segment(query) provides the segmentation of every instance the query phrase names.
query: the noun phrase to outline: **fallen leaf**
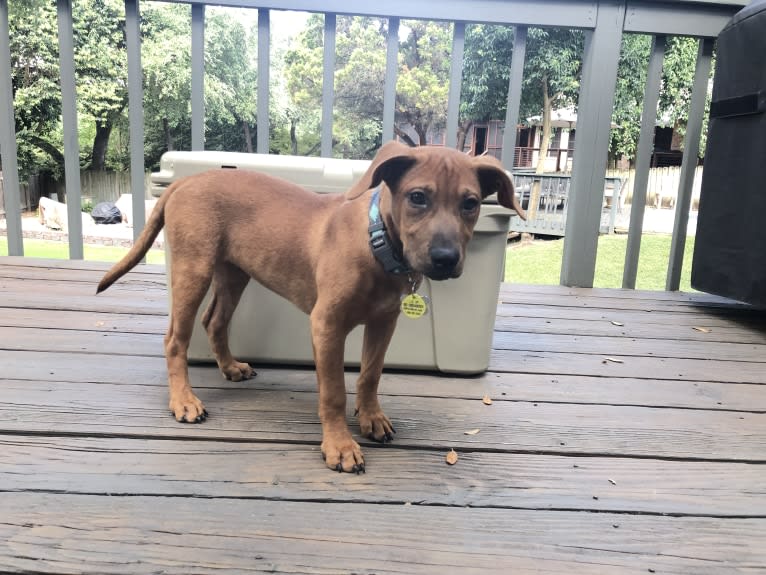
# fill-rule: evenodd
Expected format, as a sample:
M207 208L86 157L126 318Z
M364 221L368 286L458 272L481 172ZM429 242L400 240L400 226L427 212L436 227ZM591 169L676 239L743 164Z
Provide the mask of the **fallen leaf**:
M464 432L465 435L475 435L479 433L480 431L480 429L476 428L478 429L474 429L467 431Z
M452 449L447 455L445 459L446 463L449 465L453 465L457 463L458 459L458 454Z
M611 324L617 326L624 326L624 323L615 321L611 321Z
M604 362L608 362L619 363L621 364L625 362L623 360L611 357L605 357L604 360Z
M616 485L616 481L610 478L609 480L608 478L609 483L613 485Z
M486 405L490 405L493 403L491 398L487 395L485 395L482 400L482 402Z
M700 332L705 333L710 333L712 330L710 328L694 326L693 329Z

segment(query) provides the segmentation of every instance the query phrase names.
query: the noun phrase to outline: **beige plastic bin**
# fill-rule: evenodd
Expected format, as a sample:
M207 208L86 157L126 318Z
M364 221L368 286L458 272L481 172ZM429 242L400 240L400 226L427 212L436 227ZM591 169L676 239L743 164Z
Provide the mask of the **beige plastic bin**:
M386 357L386 367L432 370L466 374L481 373L488 368L499 288L503 275L505 249L511 211L494 204L483 204L473 239L469 244L463 275L459 279L436 282L425 279L418 293L431 297L429 313L421 319L400 318ZM313 360L308 317L288 302L251 280L244 293L230 325L230 343L234 356L244 361L269 363L312 364ZM370 161L214 152L170 152L163 155L159 173L152 174L152 193L158 196L173 180L213 168L257 170L281 177L318 192L344 192L366 171ZM194 361L214 361L206 335L199 320L207 303L202 304L189 350L189 360ZM347 365L358 365L360 360L363 329L360 325L347 338L345 358ZM167 253L166 262L170 261L173 254Z

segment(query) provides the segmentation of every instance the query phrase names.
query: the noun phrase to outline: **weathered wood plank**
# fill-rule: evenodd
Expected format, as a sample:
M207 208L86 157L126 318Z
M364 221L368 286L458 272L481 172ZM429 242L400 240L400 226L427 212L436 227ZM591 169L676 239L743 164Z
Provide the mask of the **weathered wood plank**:
M488 394L498 400L616 405L766 412L766 386L760 385L694 381L659 380L632 378L490 372L478 377L455 377L441 374L386 372L379 389L382 396L446 397L472 399ZM138 384L164 386L166 382L166 364L162 357L136 356L127 358L93 353L84 357L67 353L20 351L1 351L0 358L4 370L0 380L24 380L55 383L61 381L86 383L95 381L116 384ZM316 375L312 368L256 366L259 376L243 383L224 382L214 365L190 366L190 376L195 388L213 388L313 392L316 388ZM354 393L357 371L347 371L346 376L347 392Z
M93 312L85 313L76 311L62 310L14 308L4 308L0 314L0 326L7 327L24 328L60 329L120 333L164 334L167 329L168 321L167 316L161 315L135 314L121 314L105 312Z
M142 283L135 284L125 283L117 284L101 294L96 295L96 285L73 282L58 282L51 285L41 281L32 281L0 279L0 308L22 308L63 310L87 312L98 312L167 315L168 311L167 291L163 288Z
M618 339L637 338L679 340L690 342L717 342L762 344L766 339L766 323L736 323L730 320L706 317L683 318L677 324L674 317L662 321L657 315L657 321L651 323L645 316L637 318L608 319L604 317L596 319L576 318L578 319L531 317L515 315L513 316L498 316L494 325L496 331L507 331L546 334L560 334L608 337ZM695 326L710 331L706 332L694 329ZM613 321L622 325L614 325Z
M474 401L449 398L413 398L393 396L386 398L382 405L396 426L396 445L446 449L514 451L732 461L766 462L766 415L740 412L665 409L622 406L582 405L498 401L487 407L478 396ZM142 437L300 442L319 443L320 435L315 394L247 389L196 388L212 416L202 425L179 424L167 414L166 386L18 382L4 381L0 389L0 433L63 433ZM347 411L353 432L358 433L351 400ZM463 432L477 428L483 430L475 437Z
M44 258L36 258L12 256L0 256L0 267L22 267L52 269L60 269L71 270L78 276L81 270L91 271L95 271L103 273L112 267L113 262L103 262L83 260L54 259ZM139 264L134 270L139 273L149 273L161 276L165 275L165 266L156 264Z
M501 300L513 300L515 296L524 297L531 295L537 295L545 297L554 296L559 297L565 300L570 297L595 296L599 298L611 299L666 301L679 301L704 303L729 304L736 306L743 305L739 302L721 296L695 291L638 290L607 288L585 288L556 285L522 284L516 283L502 283L500 291Z
M700 359L656 358L636 357L620 354L588 355L572 353L537 351L491 350L490 370L517 373L557 374L608 377L646 378L691 381L707 381L761 384L766 383L766 374L762 363L754 362L737 362L711 361ZM609 356L619 362L607 360Z
M33 351L42 348L57 352L94 353L128 356L139 356L144 355L164 357L163 334L141 334L118 332L107 327L106 323L101 326L94 325L94 330L49 329L14 327L0 327L0 350L22 350ZM94 324L104 321L95 320Z
M114 497L2 493L0 501L4 514L0 529L0 562L8 569L46 573L123 573L127 564L134 574L207 572L228 573L256 572L327 573L475 573L533 571L537 573L663 573L724 574L732 572L756 572L766 567L766 519L677 518L564 512L391 505L378 505L145 497Z
M614 356L619 355L630 357L694 359L751 362L761 363L766 362L766 334L760 342L743 344L737 343L695 341L691 342L668 339L650 339L634 337L613 337L559 334L544 334L517 332L496 332L493 341L493 348L497 350L508 350L558 353L560 352Z
M181 497L229 497L308 501L417 504L536 509L580 510L703 516L766 517L766 476L762 466L732 463L667 461L646 459L575 457L475 452L461 453L458 465L446 466L443 452L385 447L376 450L365 474L353 477L330 472L322 464L317 445L256 444L173 440L95 439L91 438L0 436L0 484L5 491L56 492L109 495L134 494Z
M97 285L103 276L106 270L94 269L76 269L58 267L14 266L0 265L0 278L9 280L36 281L70 283L81 283ZM154 270L146 270L144 266L139 265L118 281L132 283L144 283L151 285L164 287L167 283L164 275L158 273Z

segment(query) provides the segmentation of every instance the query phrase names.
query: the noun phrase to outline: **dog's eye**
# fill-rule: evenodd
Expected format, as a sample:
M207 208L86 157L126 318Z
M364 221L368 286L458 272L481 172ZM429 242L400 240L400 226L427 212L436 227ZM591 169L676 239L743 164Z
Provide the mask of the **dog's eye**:
M416 190L409 193L408 198L411 205L418 207L423 207L427 206L428 200L427 196L422 190Z
M477 198L473 197L469 197L464 199L461 207L464 212L473 212L477 210L480 206L480 202Z

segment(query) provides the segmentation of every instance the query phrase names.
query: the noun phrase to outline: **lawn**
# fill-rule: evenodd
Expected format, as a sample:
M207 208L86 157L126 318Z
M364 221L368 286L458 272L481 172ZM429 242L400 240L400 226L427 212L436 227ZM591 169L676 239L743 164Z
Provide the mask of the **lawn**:
M505 282L537 284L558 284L563 250L563 240L537 240L527 244L515 243L509 244L506 261ZM644 234L642 241L636 289L664 290L670 247L670 235ZM600 236L599 242L594 287L621 287L627 236L623 235ZM68 258L68 244L60 242L24 239L24 254L29 257L64 259ZM118 260L127 252L127 248L89 245L84 245L85 260L114 262ZM691 291L690 281L691 259L695 239L691 235L687 240L681 284L681 291ZM165 251L154 249L147 254L147 263L163 264L165 260ZM0 236L0 255L7 255L7 239Z
M536 240L529 244L514 243L509 245L506 258L505 281L517 283L538 284L559 284L564 239L558 240ZM663 234L643 234L636 283L636 289L655 290L664 290L672 236ZM605 235L599 237L594 287L618 288L622 286L622 278L627 242L627 235ZM680 287L681 291L690 291L691 262L694 244L694 236L687 237Z
M24 239L23 244L25 257L64 259L69 259L68 243L42 240ZM114 262L122 258L127 252L128 248L94 245L84 245L84 260ZM147 253L147 263L163 264L165 260L164 250L152 249ZM7 237L0 237L0 255L8 255Z

